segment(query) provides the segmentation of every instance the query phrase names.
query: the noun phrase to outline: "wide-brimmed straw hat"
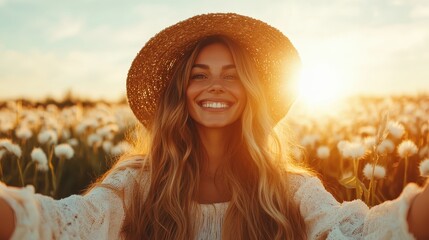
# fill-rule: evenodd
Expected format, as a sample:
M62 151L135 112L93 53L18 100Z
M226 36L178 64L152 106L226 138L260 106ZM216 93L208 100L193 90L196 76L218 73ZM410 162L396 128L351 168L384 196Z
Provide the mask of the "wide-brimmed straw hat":
M150 39L141 50L133 61L128 73L127 84L127 96L130 107L139 121L147 127L151 124L159 103L160 97L168 84L172 81L173 72L180 59L190 53L199 41L211 36L223 36L233 41L247 51L251 57L257 69L268 104L269 109L273 119L277 121L284 117L297 95L296 84L297 70L301 63L298 53L287 37L277 29L257 19L233 13L212 13L208 14L198 15L177 23L163 30Z

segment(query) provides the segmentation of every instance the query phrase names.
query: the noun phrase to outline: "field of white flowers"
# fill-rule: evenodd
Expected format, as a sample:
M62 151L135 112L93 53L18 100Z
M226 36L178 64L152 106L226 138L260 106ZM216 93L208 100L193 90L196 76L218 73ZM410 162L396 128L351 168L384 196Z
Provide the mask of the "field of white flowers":
M130 147L124 139L124 135L129 128L135 124L134 117L127 105L99 103L95 103L88 105L77 104L60 108L53 104L33 106L25 106L20 101L14 102L10 101L1 105L0 112L0 180L9 185L22 186L29 184L34 185L37 192L58 198L81 192L85 187L108 169L115 157L120 155Z
M352 200L358 198L364 200L368 205L372 206L397 197L408 182L414 182L421 185L429 175L429 95L411 96L376 98L355 97L339 104L337 108L323 112L308 111L304 108L294 108L295 112L285 120L295 136L295 140L298 144L291 149L293 157L299 161L303 161L318 172L328 188L338 200Z
M408 182L422 184L429 173L429 95L382 98L353 98L342 103L343 107L336 110L320 113L297 108L282 121L290 128L288 135L293 135L295 144L290 149L294 158L317 171L326 184L327 189L340 201L360 198L371 206L397 197ZM34 185L37 192L59 198L80 192L110 167L115 158L131 146L124 140L125 133L137 123L126 104L93 103L84 105L80 103L60 107L54 104L24 104L20 101L0 103L0 180L9 185L22 186L29 184Z

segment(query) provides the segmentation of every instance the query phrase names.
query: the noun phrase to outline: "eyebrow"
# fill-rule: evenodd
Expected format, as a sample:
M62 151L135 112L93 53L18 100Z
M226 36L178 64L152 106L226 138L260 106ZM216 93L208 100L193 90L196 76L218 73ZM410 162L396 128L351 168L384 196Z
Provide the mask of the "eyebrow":
M191 67L193 68L197 67L198 68L207 69L211 68L207 65L203 64L195 64ZM237 68L236 67L234 64L228 64L230 65L226 65L222 67L222 70L225 70Z

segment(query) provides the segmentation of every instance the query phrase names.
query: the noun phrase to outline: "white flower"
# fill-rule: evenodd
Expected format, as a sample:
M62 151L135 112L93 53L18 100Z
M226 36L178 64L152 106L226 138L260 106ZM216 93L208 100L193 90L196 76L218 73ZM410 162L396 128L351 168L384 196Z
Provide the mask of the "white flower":
M398 139L402 137L405 131L404 126L401 124L397 122L391 121L389 121L387 125L387 128L389 132L394 138Z
M398 147L397 150L398 153L401 158L405 158L413 155L417 153L418 150L417 147L413 141L409 140L405 140L401 142Z
M301 145L305 147L314 148L314 147L316 143L319 139L320 137L317 135L306 135L302 138L301 143Z
M0 125L0 131L3 132L7 132L14 129L14 124L11 122L5 121L7 122L2 122Z
M103 138L107 138L110 137L111 134L114 133L118 132L119 130L118 126L115 124L109 124L101 128L97 129L96 133Z
M337 143L337 148L341 154L341 155L345 155L343 154L345 146L347 145L348 141L344 140L342 140Z
M365 148L362 143L356 142L349 142L344 146L342 154L345 158L358 159L365 155Z
M83 135L85 132L88 126L82 122L75 126L75 131L77 135Z
M8 151L14 154L17 158L21 157L22 153L22 151L19 145L15 144L12 144L12 145Z
M419 166L420 174L420 175L425 177L429 177L429 158L427 158L421 161Z
M128 151L131 147L129 143L125 141L122 141L118 143L118 144L111 148L111 154L114 156L118 156Z
M104 151L104 152L108 153L110 152L113 145L114 144L110 141L105 141L102 143L102 147Z
M371 137L365 137L363 141L366 148L367 149L372 150L373 146L374 147L376 143L376 138L373 136L369 136Z
M102 142L102 138L97 134L95 133L90 134L87 138L87 142L88 146L91 146L98 145Z
M10 139L2 138L4 139L0 139L0 148L2 147L6 149L13 144Z
M38 164L37 163L36 168L38 171L47 172L49 169L48 164Z
M71 146L75 146L76 147L79 143L77 139L73 138L69 139L67 141Z
M56 146L54 150L55 155L59 158L63 158L68 159L72 158L74 154L74 150L73 149L69 144L64 143Z
M395 146L393 142L389 139L384 139L377 147L377 152L381 154L393 153Z
M0 149L2 148L6 149L6 150L14 155L18 158L21 157L22 153L21 147L17 145L12 143L9 139L0 139Z
M373 176L375 180L376 179L380 179L384 178L386 174L386 170L383 166L377 165L374 166L373 164L367 163L364 168L363 171L363 176L369 180L371 180Z
M415 113L416 105L414 104L409 102L405 105L404 110L404 111L406 114L410 114L411 115L414 111Z
M31 125L29 126L39 123L40 119L40 117L36 114L32 112L27 112L26 116L25 117L22 121L22 123L26 124L27 125Z
M320 146L319 148L318 146L317 153L317 157L320 159L328 159L330 155L330 151L329 147L325 146Z
M46 129L54 129L58 131L60 130L62 126L60 124L58 120L59 119L57 119L52 116L46 116L44 121L44 125Z
M88 129L95 129L99 126L99 122L96 119L92 118L87 118L76 126L75 130L78 135L81 135L85 133Z
M18 138L24 140L26 140L32 137L33 133L28 127L26 127L22 126L15 130L15 133Z
M58 140L58 138L57 134L54 130L50 129L49 129L41 131L38 135L38 142L41 144L56 144Z
M66 140L70 138L71 137L71 133L69 129L68 128L64 128L61 132L61 139L65 141Z
M31 155L32 161L36 162L39 165L47 165L48 161L47 162L47 157L44 151L40 148L34 148L31 153Z

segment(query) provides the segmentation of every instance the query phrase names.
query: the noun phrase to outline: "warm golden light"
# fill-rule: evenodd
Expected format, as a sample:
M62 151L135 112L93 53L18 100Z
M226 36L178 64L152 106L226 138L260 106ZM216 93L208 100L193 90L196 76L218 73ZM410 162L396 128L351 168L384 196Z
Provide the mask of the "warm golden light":
M303 68L301 75L299 87L300 94L299 99L302 103L306 104L308 107L315 108L328 107L345 96L347 91L345 87L343 74L337 69L331 65L319 65L315 66L307 66Z

